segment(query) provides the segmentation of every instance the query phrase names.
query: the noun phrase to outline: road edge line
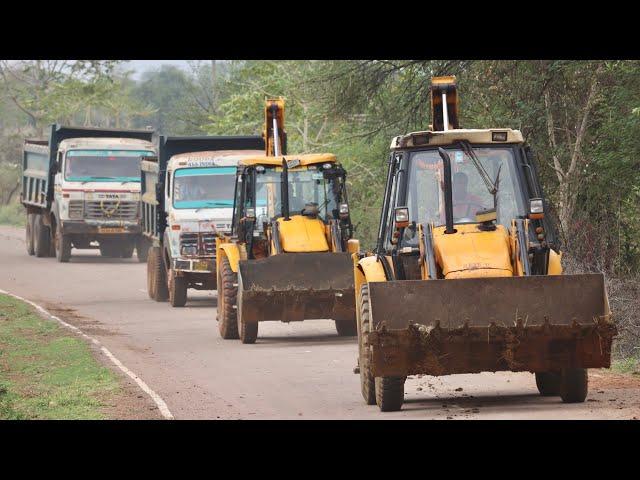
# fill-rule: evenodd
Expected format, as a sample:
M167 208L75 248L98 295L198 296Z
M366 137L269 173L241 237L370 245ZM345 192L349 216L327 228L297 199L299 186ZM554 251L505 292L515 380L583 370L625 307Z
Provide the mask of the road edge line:
M77 327L68 323L56 316L52 314L43 307L32 301L7 291L0 289L0 293L7 295L22 301L34 307L37 311L76 333L100 348L100 351L117 367L137 384L143 391L149 395L156 405L164 419L171 420L175 419L164 400L137 375L126 367L121 361L98 340L85 333Z

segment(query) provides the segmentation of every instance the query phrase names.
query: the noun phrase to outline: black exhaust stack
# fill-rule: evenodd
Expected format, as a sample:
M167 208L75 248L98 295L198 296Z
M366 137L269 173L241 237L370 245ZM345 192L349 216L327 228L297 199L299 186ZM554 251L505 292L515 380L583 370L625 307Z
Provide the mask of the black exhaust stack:
M443 161L444 171L444 190L445 210L446 234L450 234L455 233L453 217L453 209L452 188L451 161L448 153L443 148L439 147L438 151Z
M288 185L288 165L286 159L283 158L283 168L281 180L281 186L282 208L282 215L285 221L290 220L289 213L289 208Z

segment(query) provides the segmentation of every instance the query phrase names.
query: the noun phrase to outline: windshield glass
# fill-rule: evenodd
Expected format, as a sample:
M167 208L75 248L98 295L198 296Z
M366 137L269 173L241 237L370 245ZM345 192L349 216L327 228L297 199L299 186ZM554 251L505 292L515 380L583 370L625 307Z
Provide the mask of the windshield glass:
M444 225L445 221L443 182L443 166L441 157L436 150L413 153L409 175L408 205L410 213L410 220L420 223L433 223L437 226ZM472 159L460 149L447 149L452 163L453 209L454 222L459 223L474 222L476 213L481 210L494 208L494 199ZM494 184L499 173L499 184L496 198L497 222L509 228L512 218L524 214L521 194L517 178L512 150L507 148L474 147L477 157Z
M290 215L299 215L307 203L314 203L318 205L320 216L325 219L337 218L338 214L337 210L342 188L342 177L330 176L326 178L322 171L310 169L288 171L289 191L289 209ZM266 216L270 219L280 216L282 211L281 192L281 179L282 169L269 168L262 173L256 173L256 204L258 208L258 214Z
M174 175L173 196L173 207L180 209L233 207L233 202L236 167L202 167L200 168L184 168L176 170Z
M153 156L154 152L146 151L118 150L72 150L66 153L65 179L69 181L80 181L84 182L91 181L140 182L140 156Z

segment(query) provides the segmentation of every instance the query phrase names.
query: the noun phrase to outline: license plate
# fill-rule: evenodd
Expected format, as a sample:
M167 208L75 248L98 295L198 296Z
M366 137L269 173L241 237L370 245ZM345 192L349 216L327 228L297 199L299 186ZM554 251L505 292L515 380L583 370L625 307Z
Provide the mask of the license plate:
M106 234L113 233L125 233L126 229L123 227L99 227L98 232L101 233L108 233Z
M193 269L196 270L201 271L205 271L209 270L209 263L205 261L195 261L193 265Z

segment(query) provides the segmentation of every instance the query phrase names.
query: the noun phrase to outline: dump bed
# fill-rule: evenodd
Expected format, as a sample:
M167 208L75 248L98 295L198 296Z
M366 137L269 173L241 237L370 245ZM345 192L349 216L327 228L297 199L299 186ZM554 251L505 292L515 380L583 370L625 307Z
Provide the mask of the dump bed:
M78 127L71 127L52 124L48 141L43 139L25 139L23 148L22 171L22 190L21 195L23 204L35 207L50 209L53 198L53 179L56 173L56 168L58 148L61 142L68 139L85 138L127 138L152 141L154 132L150 130L132 130Z
M170 159L176 155L188 153L215 151L245 151L265 150L264 139L260 136L158 136L158 158L142 158L141 169L141 188L143 232L148 237L157 239L161 238L167 225L166 220L167 215L164 203L164 188L167 166Z

